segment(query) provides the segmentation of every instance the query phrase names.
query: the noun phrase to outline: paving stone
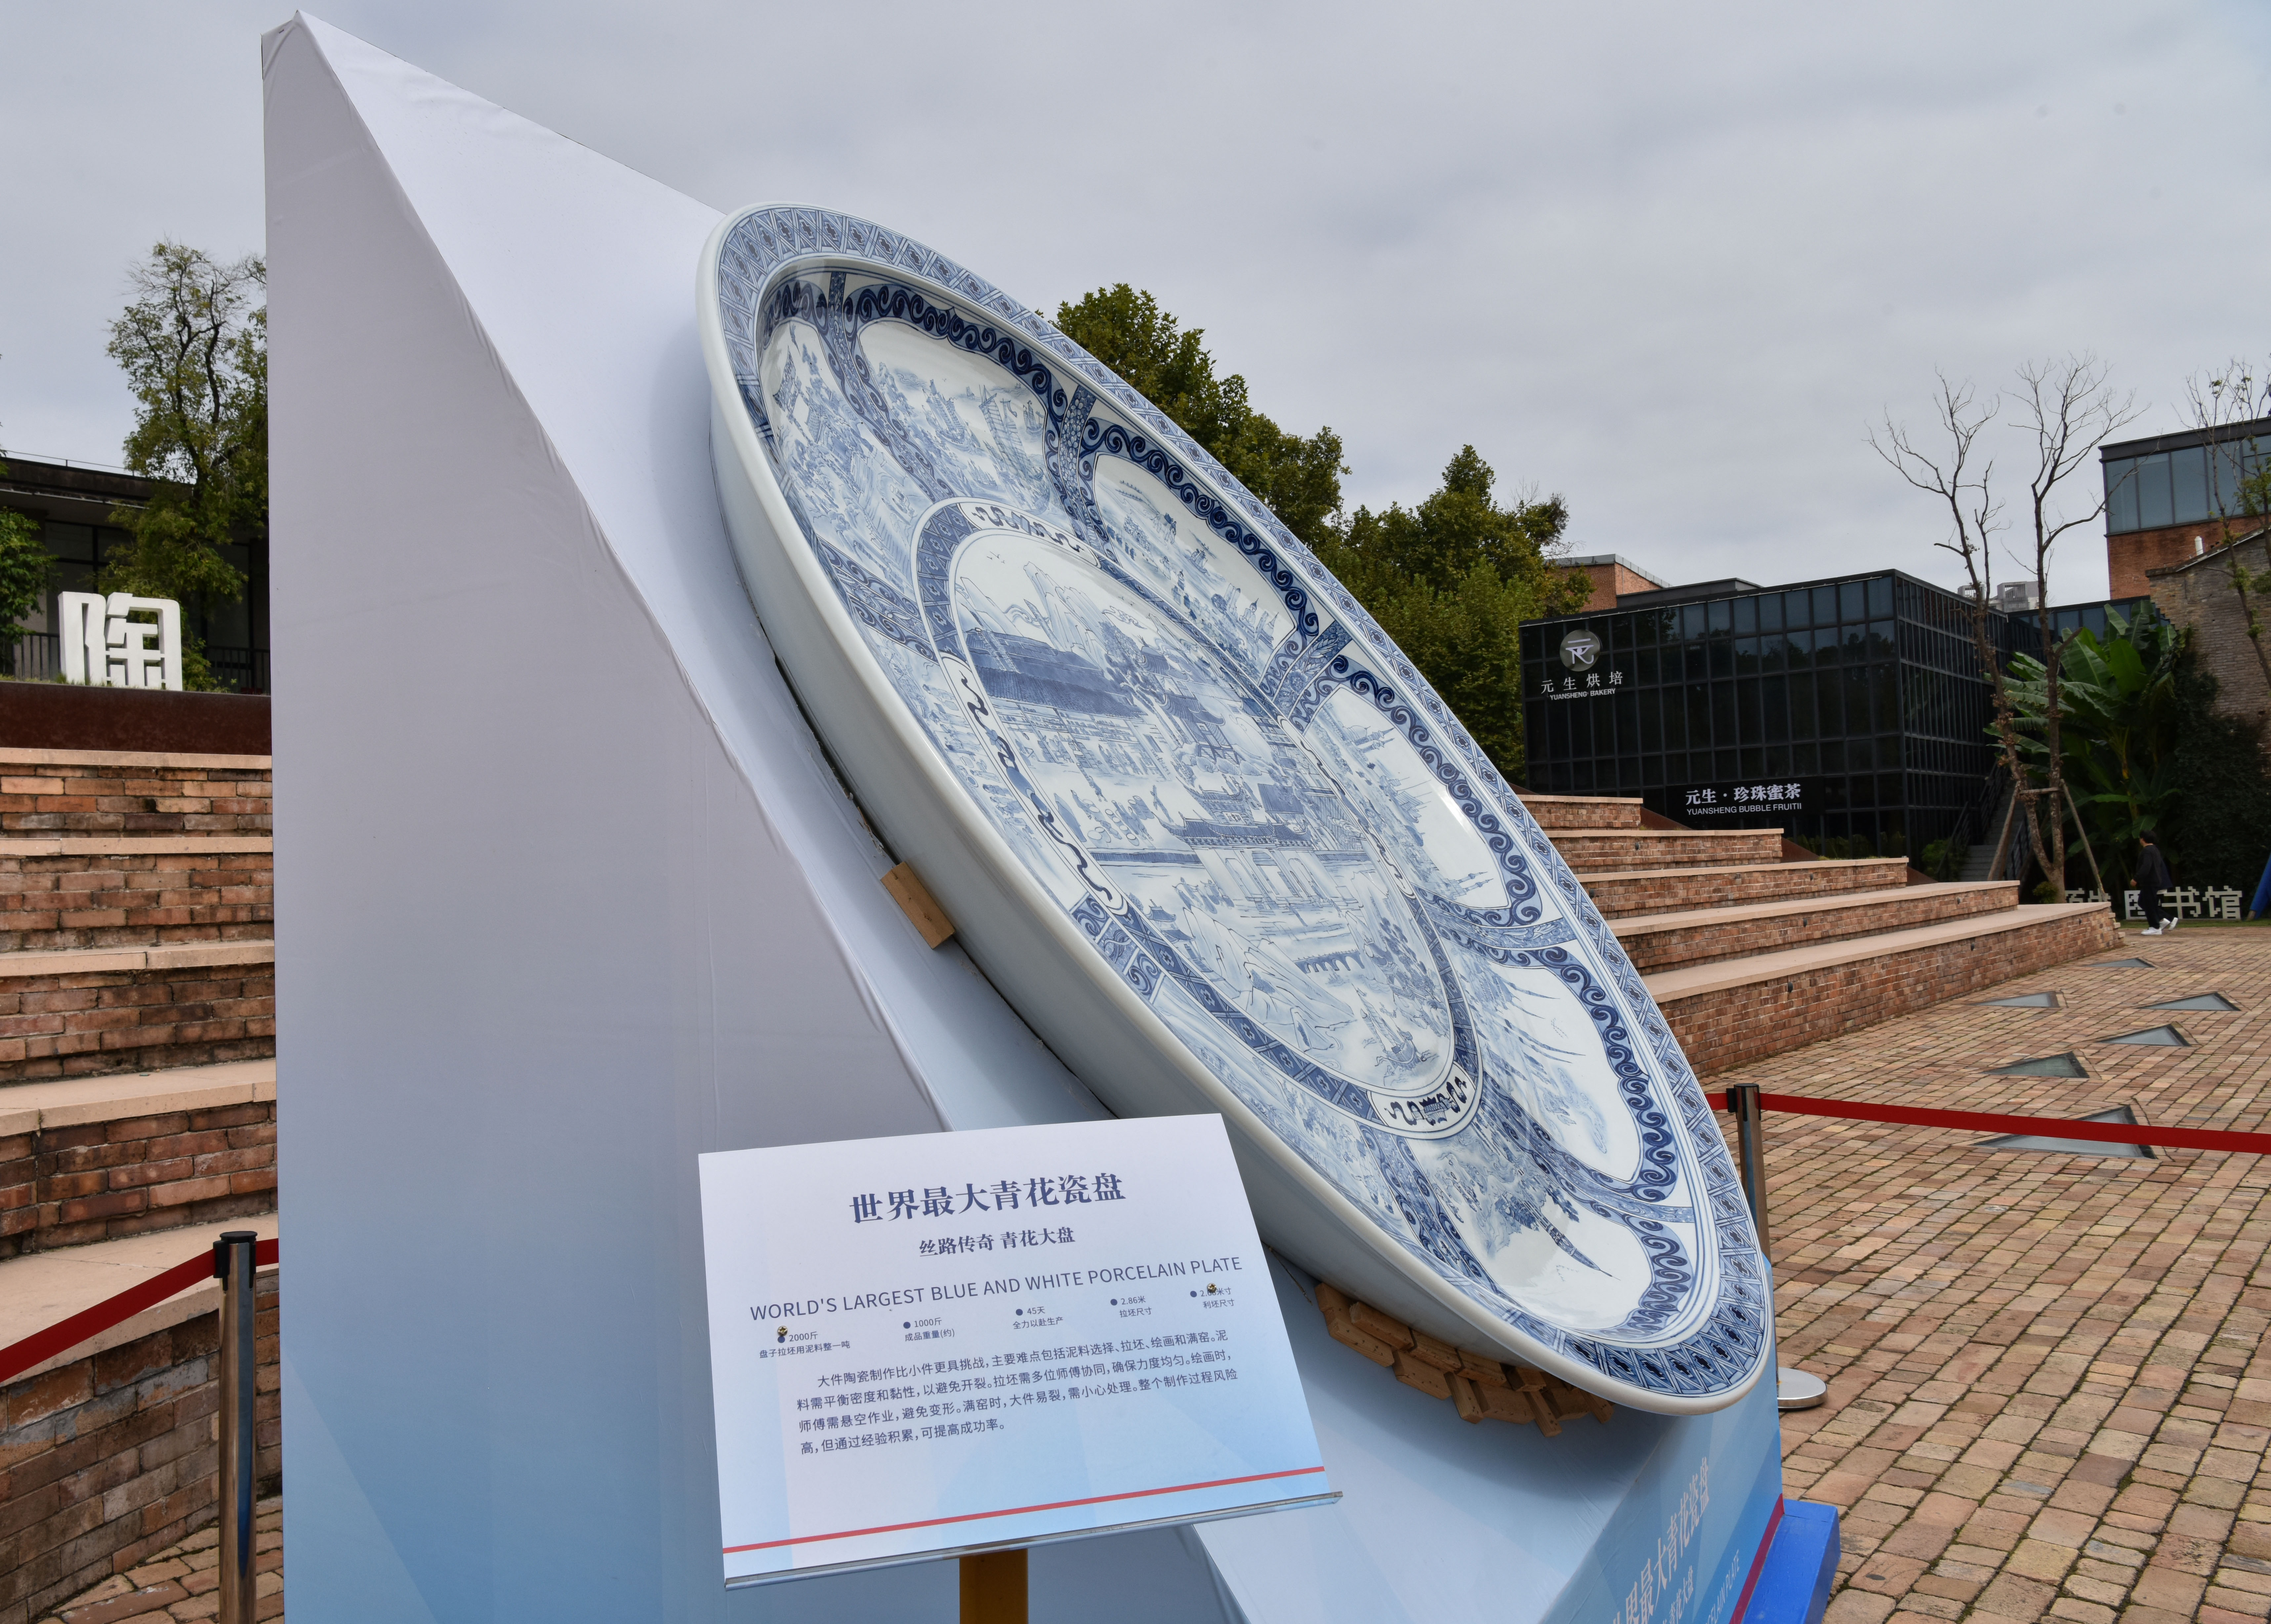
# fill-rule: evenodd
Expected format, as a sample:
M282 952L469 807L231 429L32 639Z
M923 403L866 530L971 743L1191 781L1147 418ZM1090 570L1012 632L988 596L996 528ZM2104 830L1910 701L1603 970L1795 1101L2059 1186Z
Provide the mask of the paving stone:
M1825 1624L2060 1619L2085 1624L2260 1624L2271 1607L2271 1158L2176 1151L2149 1159L1977 1151L1970 1133L1772 1115L1768 1157L1781 1358L1828 1381L1828 1404L1783 1419L1785 1492L1837 1504L1847 1519L1847 1549ZM2271 931L2202 929L2152 943L2153 970L2115 972L2066 965L1713 1079L1756 1083L1768 1091L2068 1118L2128 1103L2144 1123L2271 1130ZM2241 1011L2196 1017L2192 1049L2089 1049L2095 1075L2083 1080L1988 1075L2014 1057L2082 1047L2133 1025L2135 1004L2223 991ZM117 1601L153 1582L179 1597L147 1618L183 1624L214 1614L214 1533L208 1528L73 1600L70 1609ZM280 1506L262 1506L262 1618L281 1618ZM1986 1009L1969 1000L2048 990L2065 995L2057 1010Z
M1919 1568L1891 1617L2061 1619L2132 1624L2271 1613L2271 1159L2224 1152L2167 1151L2149 1160L1978 1151L1969 1133L1773 1114L1767 1151L1782 1360L1827 1380L1829 1403L1784 1423L1789 1489L1867 1520L1867 1560L1845 1565L1836 1593L1881 1600ZM2097 1049L2094 1039L2136 1026L2133 1006L2219 990L2245 1009L2271 1009L2271 931L2225 929L2152 942L2154 970L2113 972L2066 965L1716 1077L1776 1092L2067 1118L2127 1103L2146 1123L2271 1131L2271 1015L2216 1014L2190 1050ZM2014 1058L2070 1048L2089 1054L2095 1076L2082 1080L1988 1075ZM2057 1010L1982 1008L1969 1000L2049 990L2065 995Z
M152 1555L124 1575L112 1576L42 1618L39 1624L188 1624L216 1616L218 1609L217 1533L211 1525ZM259 1569L256 1588L256 1617L264 1620L283 1618L280 1498L271 1497L256 1507L256 1565ZM153 1583L137 1583L137 1576L161 1575Z

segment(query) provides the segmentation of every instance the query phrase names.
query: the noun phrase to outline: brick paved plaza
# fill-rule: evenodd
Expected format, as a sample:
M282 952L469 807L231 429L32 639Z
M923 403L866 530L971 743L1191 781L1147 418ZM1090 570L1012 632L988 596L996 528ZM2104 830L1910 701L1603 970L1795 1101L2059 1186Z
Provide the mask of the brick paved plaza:
M1784 1419L1787 1492L1840 1508L1845 1552L1829 1624L1928 1620L2237 1620L2271 1616L2271 1362L2260 1347L2271 1309L2265 1245L2271 1237L2271 1159L2223 1152L2162 1151L2153 1160L1979 1150L1971 1133L1769 1115L1768 1178L1783 1360L1827 1379L1828 1404ZM2066 965L1714 1079L1817 1096L2076 1118L2126 1103L2152 1125L2264 1130L2271 1094L2271 928L2185 927L2163 940L2129 934L2113 954L2149 959L2149 970ZM2087 1078L1984 1076L1990 1068L2071 1050ZM2183 1048L2106 1045L2103 1039L2170 1021L2193 1042ZM2239 1012L2161 1012L2140 1006L2215 991ZM1980 1007L1975 1000L2043 990L2062 995L2056 1010Z
M2146 1159L1977 1150L1975 1134L1770 1114L1768 1165L1783 1359L1828 1380L1828 1404L1783 1419L1788 1494L1839 1506L1845 1552L1828 1623L2049 1618L2154 1624L2271 1617L2271 1360L2260 1349L2271 1314L2271 1158L2173 1151ZM2165 940L2129 935L2106 958L2139 955L2149 970L2064 965L1712 1080L1756 1082L1770 1091L2074 1118L2126 1103L2146 1123L2265 1130L2271 1108L2271 928L2187 927ZM211 1615L211 1530L58 1611L66 1624L160 1623ZM1989 1068L2071 1051L2090 1074L2083 1078L1986 1076ZM264 1615L280 1611L274 1503L263 1517ZM2171 1022L2193 1040L2188 1048L2108 1046L2103 1039ZM2238 1012L2156 1011L2141 1006L2208 992L2223 993ZM1984 1007L1977 1001L2044 990L2061 995L2054 1010Z
M113 1576L72 1600L41 1624L189 1624L214 1618L219 1609L218 1530L212 1525L156 1553L126 1573ZM283 1619L280 1500L272 1498L258 1503L256 1520L257 1581L255 1616L264 1624Z

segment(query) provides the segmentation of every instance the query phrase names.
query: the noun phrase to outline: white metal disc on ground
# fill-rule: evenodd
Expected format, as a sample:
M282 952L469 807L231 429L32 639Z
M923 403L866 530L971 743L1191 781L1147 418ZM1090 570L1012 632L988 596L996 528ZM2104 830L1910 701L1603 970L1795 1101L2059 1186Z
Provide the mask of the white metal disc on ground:
M1783 1412L1798 1411L1816 1407L1826 1401L1827 1387L1822 1379L1795 1367L1777 1367L1777 1409Z

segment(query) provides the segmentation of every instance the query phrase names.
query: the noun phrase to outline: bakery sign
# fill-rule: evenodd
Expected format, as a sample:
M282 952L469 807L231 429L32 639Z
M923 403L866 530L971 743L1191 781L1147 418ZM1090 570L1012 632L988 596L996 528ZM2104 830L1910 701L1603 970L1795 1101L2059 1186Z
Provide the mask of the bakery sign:
M1559 658L1563 672L1558 678L1551 674L1541 680L1540 696L1557 700L1601 697L1622 689L1626 677L1621 670L1603 671L1598 666L1605 648L1600 637L1589 628L1579 627L1566 633L1560 644Z

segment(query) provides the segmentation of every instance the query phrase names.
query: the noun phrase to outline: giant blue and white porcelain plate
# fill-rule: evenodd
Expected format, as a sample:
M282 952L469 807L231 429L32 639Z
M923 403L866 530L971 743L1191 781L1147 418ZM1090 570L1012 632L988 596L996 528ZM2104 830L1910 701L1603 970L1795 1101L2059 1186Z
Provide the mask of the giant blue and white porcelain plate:
M1537 1364L1613 1400L1672 1413L1718 1409L1748 1390L1771 1352L1765 1272L1712 1113L1638 976L1550 843L1426 683L1342 587L1225 471L1055 328L949 260L864 220L807 207L766 206L726 220L704 251L697 309L712 383L719 483L744 576L775 649L869 816L941 901L972 955L1039 1032L1115 1111L1224 1114L1264 1235L1323 1278L1448 1341Z

